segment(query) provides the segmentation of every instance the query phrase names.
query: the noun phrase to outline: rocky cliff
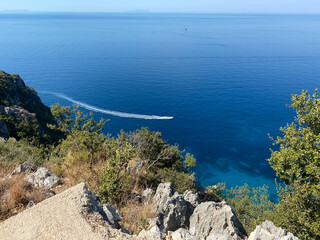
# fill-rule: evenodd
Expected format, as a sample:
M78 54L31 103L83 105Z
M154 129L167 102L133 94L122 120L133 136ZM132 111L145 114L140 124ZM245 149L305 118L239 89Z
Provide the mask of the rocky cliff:
M51 113L50 108L43 104L36 91L30 87L26 86L26 85L19 75L13 75L0 71L0 137L8 138L9 137L22 138L24 137L45 138L49 141L53 141L54 132L47 128L47 123L54 123L54 119ZM25 136L21 132L26 132L29 134Z

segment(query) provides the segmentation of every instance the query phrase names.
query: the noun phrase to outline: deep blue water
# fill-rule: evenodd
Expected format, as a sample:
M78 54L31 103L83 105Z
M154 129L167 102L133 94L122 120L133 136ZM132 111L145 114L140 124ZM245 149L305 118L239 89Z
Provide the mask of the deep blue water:
M174 120L152 120L124 118L96 113L97 118L104 117L112 120L106 124L106 131L116 134L121 129L128 131L144 126L161 131L169 143L178 143L196 156L199 166L197 170L198 177L203 184L208 185L218 182L226 182L229 187L246 182L253 187L268 183L274 192L274 181L275 175L266 160L270 155L269 148L272 146L267 134L278 135L280 127L293 120L294 112L284 106L290 102L290 95L305 89L312 91L319 86L320 76L320 15L218 15L184 14L34 14L20 15L0 14L0 69L10 73L19 73L27 84L38 90L41 97L48 106L57 102L68 106L71 102L45 92L50 91L64 94L78 101L103 109L132 113L166 116L174 116Z

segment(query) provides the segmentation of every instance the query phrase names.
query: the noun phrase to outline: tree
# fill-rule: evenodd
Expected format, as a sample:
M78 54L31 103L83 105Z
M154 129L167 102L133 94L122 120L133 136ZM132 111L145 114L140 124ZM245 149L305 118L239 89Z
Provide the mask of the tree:
M279 193L281 200L277 206L275 222L293 232L301 239L320 239L320 101L317 89L314 94L310 95L307 91L302 91L301 95L292 95L292 103L289 107L295 109L297 115L294 122L280 129L283 135L274 140L274 144L279 146L279 150L275 151L271 151L271 156L268 160L277 175L287 186L285 187L279 187Z
M73 108L67 107L62 107L58 104L53 105L51 111L57 122L57 125L48 125L52 129L61 131L66 134L66 139L62 142L62 146L64 145L68 147L71 145L75 146L79 153L82 149L86 149L89 153L90 159L90 169L92 169L93 161L93 156L95 152L101 150L103 144L106 139L105 135L103 134L104 126L108 120L102 119L98 122L95 121L93 117L93 113L85 114L79 110L77 105L73 105Z

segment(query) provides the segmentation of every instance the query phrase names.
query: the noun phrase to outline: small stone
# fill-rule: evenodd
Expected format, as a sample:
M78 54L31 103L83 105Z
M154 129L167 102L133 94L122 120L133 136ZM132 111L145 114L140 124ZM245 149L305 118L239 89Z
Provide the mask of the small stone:
M145 189L142 193L142 201L145 203L151 203L154 191L150 188Z

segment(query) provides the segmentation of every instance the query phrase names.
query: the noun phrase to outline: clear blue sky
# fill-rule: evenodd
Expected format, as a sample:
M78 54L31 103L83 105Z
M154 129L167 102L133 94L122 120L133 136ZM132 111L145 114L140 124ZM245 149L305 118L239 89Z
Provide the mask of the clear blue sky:
M117 12L137 10L146 10L154 12L200 12L223 13L320 13L320 0L1 0L0 10L19 10L44 11L90 12Z

